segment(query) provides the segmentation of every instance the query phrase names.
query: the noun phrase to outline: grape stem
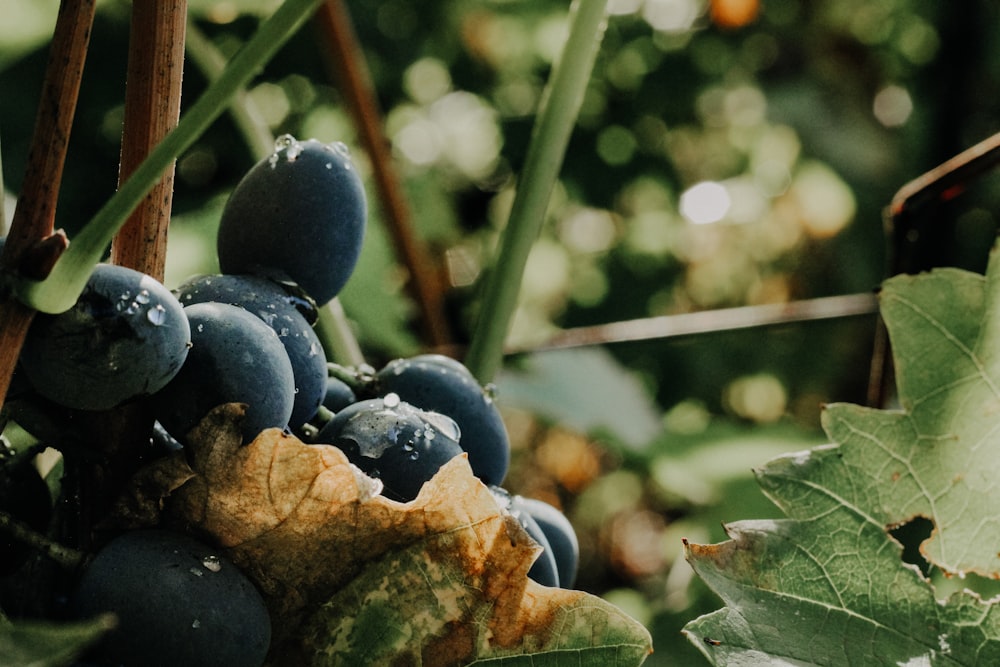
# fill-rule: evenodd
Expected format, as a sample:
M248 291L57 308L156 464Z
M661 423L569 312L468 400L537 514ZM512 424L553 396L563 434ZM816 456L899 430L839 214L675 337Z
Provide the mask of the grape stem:
M119 177L120 182L126 179L149 153L178 122L180 109L187 7L187 0L155 0L132 4L123 133ZM111 262L131 268L163 281L166 260L167 236L173 195L174 169L171 164L128 219L113 241L111 252Z
M85 560L86 554L58 543L37 532L5 511L0 510L0 531L5 532L19 542L33 548L42 553L65 569L72 570L78 568Z
M490 383L501 364L504 345L516 307L527 259L544 221L551 193L559 174L568 141L580 109L606 25L606 0L575 0L570 10L569 34L545 88L507 225L503 232L497 256L485 278L480 315L473 333L465 363L482 384Z
M19 273L27 267L41 279L51 267L50 262L62 252L66 244L64 235L53 232L55 210L96 6L93 0L62 3L57 16L26 168L18 202L0 261L3 281L24 280ZM11 283L5 282L0 288L0 406L4 402L17 359L35 312L10 294Z
M228 106L233 96L251 80L289 38L294 35L315 10L321 0L286 0L260 27L229 62L223 75L211 83L201 96L185 113L174 130L168 133L81 231L56 263L50 275L43 281L21 279L14 284L18 297L26 304L42 312L59 313L70 308L81 293L94 266L99 262L112 239L127 218L176 158L191 146Z

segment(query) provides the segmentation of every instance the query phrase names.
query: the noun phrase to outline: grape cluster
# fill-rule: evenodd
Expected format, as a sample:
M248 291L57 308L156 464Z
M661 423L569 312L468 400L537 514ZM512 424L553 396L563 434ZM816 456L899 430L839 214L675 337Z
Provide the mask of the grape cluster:
M474 474L492 490L499 506L516 518L542 550L528 576L547 586L573 586L579 556L576 537L566 517L550 505L506 492L502 486L510 464L509 438L493 397L459 361L432 353L391 361L378 370L329 364L314 327L318 309L336 296L355 268L364 236L367 207L361 179L343 144L280 138L272 154L254 166L235 188L223 211L216 243L221 274L194 276L171 291L150 276L116 265L98 264L74 307L59 315L38 315L31 325L8 395L8 415L39 439L63 444L81 417L136 404L145 405L154 422L149 438L151 451L183 450L191 431L214 406L240 402L247 407L241 426L244 443L268 428L285 429L308 443L335 445L359 470L380 481L383 496L403 503L415 500L424 484L448 461L464 453ZM129 531L107 539L85 571L72 597L72 612L81 617L112 610L121 623L102 643L94 659L106 664L260 665L265 658L270 634L268 612L252 584L208 546L186 535L160 530ZM39 474L0 459L0 508L42 533L48 528L52 499ZM0 577L14 573L28 558L24 549L0 541Z
M423 354L391 361L379 370L341 368L330 377L327 408L335 413L314 438L316 442L333 444L342 450L351 462L383 483L383 495L404 502L415 499L421 488L445 462L464 452L474 475L490 488L500 507L512 515L543 549L528 575L543 585L569 587L574 584L579 557L579 545L571 524L558 509L542 501L511 494L502 487L510 462L510 446L506 428L489 389L482 387L463 363L439 354Z

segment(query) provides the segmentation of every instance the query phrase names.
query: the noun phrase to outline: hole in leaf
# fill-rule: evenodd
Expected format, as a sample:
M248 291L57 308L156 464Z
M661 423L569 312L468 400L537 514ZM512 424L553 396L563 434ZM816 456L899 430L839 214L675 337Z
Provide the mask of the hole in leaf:
M920 551L920 544L930 537L934 527L933 521L923 516L917 516L907 521L889 528L889 534L901 544L903 548L902 557L903 562L914 565L918 568L925 577L929 576L931 569L931 565L924 557Z

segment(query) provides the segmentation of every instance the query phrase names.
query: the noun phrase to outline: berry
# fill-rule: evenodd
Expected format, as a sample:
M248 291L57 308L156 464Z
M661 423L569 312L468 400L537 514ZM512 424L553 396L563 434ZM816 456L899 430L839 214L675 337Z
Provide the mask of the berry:
M187 360L175 378L156 395L157 418L169 433L183 443L188 433L210 410L219 405L233 402L247 404L247 410L242 426L244 441L250 441L268 427L286 428L292 411L294 391L294 375L288 356L276 333L258 318L239 307L223 303L207 302L183 308L191 325L192 347Z
M460 441L463 449L468 453L470 466L475 474L487 485L499 485L505 478L510 463L510 448L508 436L503 420L492 398L465 367L455 360L439 355L419 355L414 357L393 360L376 374L375 385L379 394L395 393L404 401L422 409L446 414L458 424L462 437Z
M558 568L551 546L544 532L539 524L530 513L526 511L519 500L521 496L514 496L504 489L491 484L489 488L501 509L511 514L525 530L532 539L543 549L533 563L528 573L528 577L544 586L557 587L561 584L559 577Z
M191 338L188 322L177 299L161 284L150 276L122 266L98 264L76 303L69 311L56 315L38 314L32 323L20 356L20 369L39 394L65 407L84 410L103 410L112 408L132 398L155 393L174 377L186 359Z
M367 216L367 204L362 182L343 143L324 144L314 139L300 142L286 134L277 141L275 153L253 166L233 191L223 210L217 241L219 265L224 274L252 273L287 276L321 305L332 299L341 289L353 271L360 254Z
M518 495L512 496L512 506L534 519L545 536L551 549L557 569L559 585L564 588L570 588L575 584L579 561L579 543L574 528L564 514L551 505L543 501Z
M352 388L345 382L335 377L328 377L326 383L326 390L322 405L335 414L352 404L357 402L357 398Z
M316 310L307 300L291 291L289 286L258 276L224 274L199 276L190 279L174 290L180 303L186 307L197 303L218 302L238 306L259 318L274 330L284 347L292 366L294 381L293 407L288 426L292 429L296 429L314 416L325 395L327 387L327 360L321 344L309 321L315 321Z
M420 410L402 401L395 394L378 399L369 399L350 405L338 413L321 430L317 437L317 442L333 444L342 450L350 461L367 474L383 481L383 495L406 503L415 498L423 485L449 460L462 453L458 440L458 428L451 419L443 415Z
M269 615L261 596L251 582L217 550L187 536L163 530L138 530L124 533L100 550L82 576L72 601L76 617L85 618L108 612L116 614L118 625L99 645L96 658L113 664L140 665L147 667L205 667L223 665L234 667L258 667L263 664L269 647L271 630Z

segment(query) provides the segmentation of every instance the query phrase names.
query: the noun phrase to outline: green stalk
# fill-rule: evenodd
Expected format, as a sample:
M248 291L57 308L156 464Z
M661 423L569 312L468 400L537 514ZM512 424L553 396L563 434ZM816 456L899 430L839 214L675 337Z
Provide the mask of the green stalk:
M490 383L501 364L504 344L517 303L524 270L531 248L538 236L547 210L551 193L561 168L569 138L576 121L606 24L606 0L574 0L570 13L570 28L568 38L547 82L507 226L503 233L496 261L486 277L482 305L465 363L482 384Z
M232 99L260 70L286 41L294 35L315 10L321 0L286 0L231 60L222 76L213 82L183 116L174 130L168 134L80 232L57 262L49 276L43 282L20 279L15 288L21 301L33 308L46 313L58 313L69 309L76 302L94 267L100 260L115 234L173 161L193 144L227 107Z
M364 363L362 352L339 301L335 298L328 304L319 308L319 318L314 329L328 358L336 359L342 363L356 366ZM259 108L242 88L235 95L229 107L229 114L249 147L255 159L262 159L274 151L275 138L265 122ZM193 23L189 22L187 33L187 51L191 59L200 69L208 81L214 81L223 75L226 62L225 57Z

